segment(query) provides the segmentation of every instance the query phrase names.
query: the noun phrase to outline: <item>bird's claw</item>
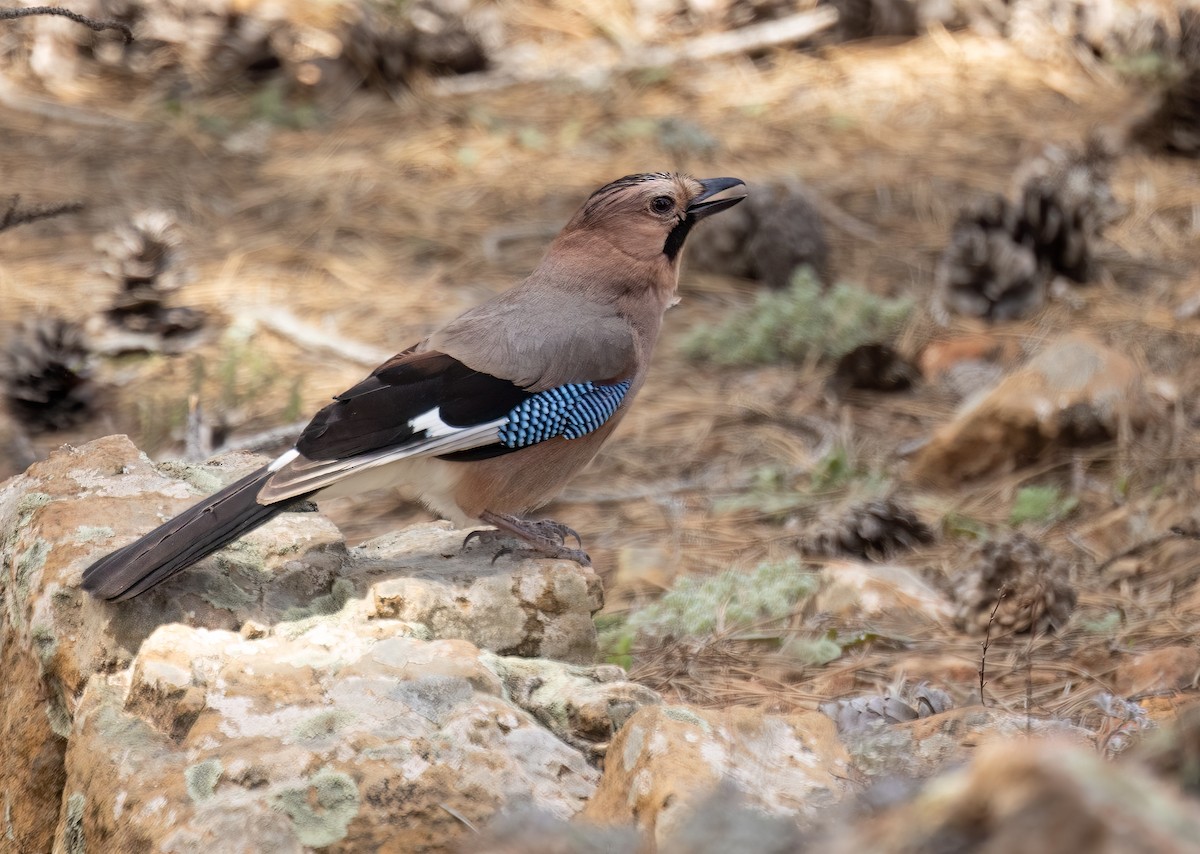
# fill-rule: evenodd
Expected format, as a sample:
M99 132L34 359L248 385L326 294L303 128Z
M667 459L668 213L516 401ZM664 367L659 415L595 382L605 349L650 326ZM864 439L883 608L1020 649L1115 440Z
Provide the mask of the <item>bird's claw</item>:
M573 549L565 545L567 538L572 536L580 547L583 540L574 529L550 519L536 520L526 520L498 514L486 514L483 520L497 525L497 529L480 529L469 532L464 539L462 547L464 551L473 540L485 546L500 541L504 543L493 556L492 563L504 556L512 556L517 559L536 558L548 558L572 560L584 566L591 566L590 557L581 548ZM515 541L525 545L513 545Z

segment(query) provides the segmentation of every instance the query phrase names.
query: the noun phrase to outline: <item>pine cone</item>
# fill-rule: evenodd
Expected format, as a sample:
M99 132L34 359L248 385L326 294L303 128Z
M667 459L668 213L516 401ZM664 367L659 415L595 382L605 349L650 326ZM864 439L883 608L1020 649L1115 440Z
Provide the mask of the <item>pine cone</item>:
M838 11L837 35L840 41L849 41L874 37L914 37L917 33L917 12L912 0L830 0L830 4Z
M180 250L182 239L178 225L173 216L165 211L149 210L138 214L127 224L119 227L97 243L106 256L103 266L104 272L115 282L117 292L107 314L114 323L131 332L158 334L165 337L198 329L204 323L204 314L198 310L180 307L169 307L165 304L171 293L185 284L186 276Z
M948 693L922 682L910 691L902 689L898 694L886 693L838 700L821 704L820 710L836 722L839 734L846 735L870 729L876 726L900 723L927 717L947 711L955 706Z
M820 215L799 186L791 184L755 186L755 192L725 216L706 223L700 240L690 247L689 263L694 269L760 280L769 287L779 289L788 287L797 268L806 265L811 267L819 279L826 281L828 274L828 248Z
M1017 534L1005 540L986 542L977 552L973 565L964 572L955 585L954 596L959 606L955 622L964 630L978 634L986 633L990 619L994 626L993 631L1027 632L1031 630L1042 632L1061 628L1075 608L1077 596L1070 579L1071 571L1066 562L1025 535ZM997 599L1003 588L1004 595L997 606Z
M999 321L1026 316L1041 307L1046 298L1047 280L1032 246L1016 240L1009 225L1013 217L1010 204L1002 196L994 196L963 211L956 222L950 241L939 262L935 276L938 299L944 308L957 313Z
M933 531L910 510L892 499L876 499L851 507L839 517L818 523L802 544L804 551L819 555L848 555L865 559L885 559L899 552L910 550L918 545L933 542Z
M1013 211L1010 232L1016 242L1032 246L1041 266L1052 273L1065 276L1077 282L1086 282L1093 276L1092 245L1107 224L1117 217L1120 210L1108 184L1112 153L1100 139L1090 141L1084 153L1074 152L1050 146L1038 157L1026 162L1018 171L1018 201Z
M41 317L26 321L12 334L0 358L6 402L14 417L29 429L36 431L53 431L78 424L93 416L96 388L91 379L88 364L89 352L80 329L77 325L55 317Z
M858 346L840 358L827 383L828 390L839 396L852 389L859 389L886 392L904 391L910 388L920 374L913 364L888 345L879 343L871 343Z
M1134 139L1152 151L1164 151L1172 154L1200 158L1200 67L1196 67L1169 85L1162 94L1159 104L1151 114L1138 124L1132 135Z

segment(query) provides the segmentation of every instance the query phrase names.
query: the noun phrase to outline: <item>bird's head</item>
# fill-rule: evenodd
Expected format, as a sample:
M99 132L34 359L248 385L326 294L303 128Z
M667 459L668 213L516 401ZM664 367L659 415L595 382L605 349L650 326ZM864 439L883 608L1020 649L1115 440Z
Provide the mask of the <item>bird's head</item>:
M677 173L648 173L626 176L595 191L579 210L565 229L565 233L574 233L602 239L632 260L653 263L665 262L670 267L677 270L683 244L692 227L703 218L731 207L745 198L744 182L736 178L716 178L700 180Z

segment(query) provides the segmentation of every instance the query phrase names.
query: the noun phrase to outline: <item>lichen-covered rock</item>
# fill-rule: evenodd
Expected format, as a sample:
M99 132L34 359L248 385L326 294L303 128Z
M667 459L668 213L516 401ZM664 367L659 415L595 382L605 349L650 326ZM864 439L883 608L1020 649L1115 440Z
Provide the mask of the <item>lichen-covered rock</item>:
M505 803L531 803L565 819L580 810L599 776L586 760L504 697L499 677L484 664L478 649L466 642L412 637L413 628L393 620L362 621L346 611L278 627L261 637L173 624L158 628L141 646L131 669L91 679L78 705L68 753L59 845L71 834L96 850L243 851L442 851Z
M674 836L691 816L695 807L725 781L737 788L747 805L772 816L788 816L799 824L810 824L823 809L839 801L847 789L849 767L845 751L835 734L833 722L818 712L802 712L784 717L746 708L712 711L680 706L648 706L635 713L611 744L599 788L582 815L585 819L608 823L635 823L661 846Z
M625 671L616 665L577 666L544 659L528 659L490 655L485 658L490 668L500 676L511 700L532 714L536 719L566 742L596 758L604 755L613 736L641 706L661 704L661 697L649 688L627 681Z
M603 608L603 586L594 571L569 561L525 561L505 571L503 558L491 569L491 553L477 548L460 555L465 534L446 523L433 523L377 538L351 550L352 562L369 576L355 581L356 589L369 587L368 615L377 618L394 618L424 624L435 637L464 638L501 654L552 658L575 663L592 663L598 650L591 615Z
M332 626L354 625L361 644L404 635L406 667L418 672L424 659L444 657L437 678L457 678L490 696L502 694L500 677L478 663L478 646L499 654L553 655L577 663L593 661L597 641L591 614L602 606L601 586L593 570L563 561L492 562L489 552L460 550L464 534L443 523L427 525L347 551L337 528L317 513L286 513L142 596L120 604L96 602L77 588L83 569L99 556L135 538L191 503L262 462L251 455L231 455L209 465L153 464L124 437L108 437L78 448L66 447L0 487L0 608L0 665L7 681L0 726L10 745L0 772L0 799L10 805L11 826L26 850L47 850L61 804L63 839L77 832L67 813L87 824L94 820L75 790L61 795L63 751L87 685L103 679L132 728L148 727L168 739L184 739L212 710L213 684L200 678L194 660L213 638L241 651L234 641L269 645L336 635ZM600 752L598 698L611 689L610 729L628 712L616 698L635 703L648 699L612 676L610 687L576 698L564 694L559 701L588 711L581 737ZM312 668L257 664L246 690L260 691L262 704L290 698L296 688L318 684ZM149 656L136 657L150 635L176 639ZM534 720L517 706L497 700L523 720ZM107 710L99 685L88 695ZM580 761L584 757L539 729Z

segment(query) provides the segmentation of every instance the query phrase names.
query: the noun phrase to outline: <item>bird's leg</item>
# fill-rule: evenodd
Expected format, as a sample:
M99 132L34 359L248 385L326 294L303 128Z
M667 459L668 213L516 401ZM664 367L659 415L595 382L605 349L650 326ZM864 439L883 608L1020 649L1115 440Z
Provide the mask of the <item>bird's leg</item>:
M498 551L492 561L508 553L519 558L532 557L548 557L572 560L586 566L591 566L590 557L581 549L572 549L565 546L567 536L573 537L581 547L583 543L578 533L567 526L549 519L537 520L525 520L514 516L486 511L480 515L482 521L495 527L497 531L473 531L464 539L464 547L474 538L485 544L492 543L498 540L516 539L526 545L518 548L505 546Z

